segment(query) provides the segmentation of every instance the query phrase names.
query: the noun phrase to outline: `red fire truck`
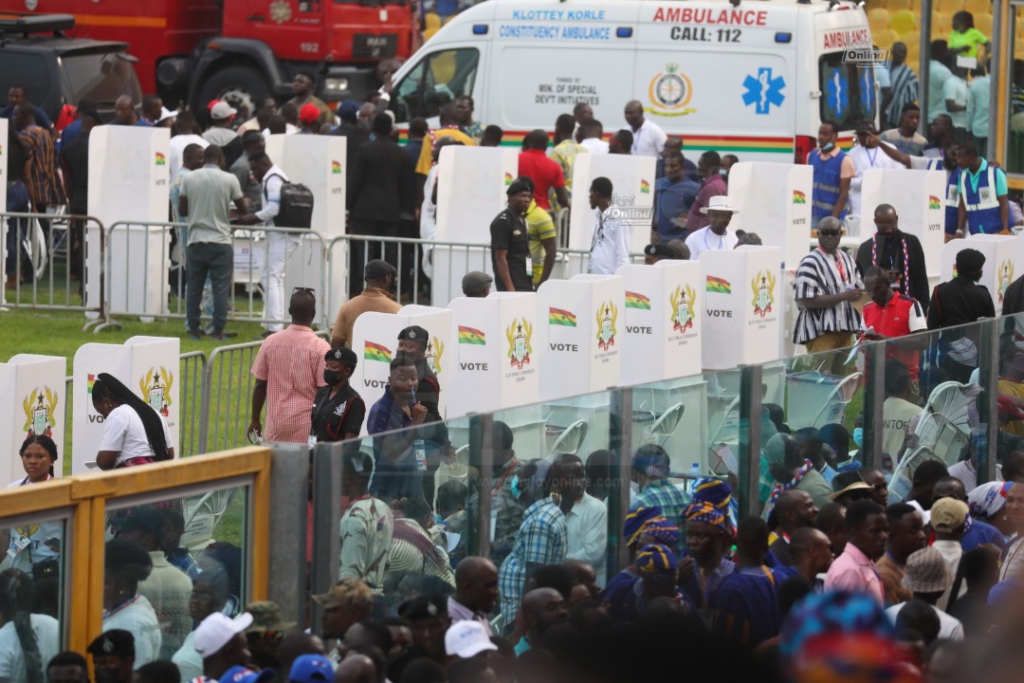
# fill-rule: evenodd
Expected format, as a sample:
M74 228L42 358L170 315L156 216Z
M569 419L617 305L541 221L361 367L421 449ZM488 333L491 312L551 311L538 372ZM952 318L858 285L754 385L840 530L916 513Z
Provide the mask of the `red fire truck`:
M318 73L319 93L327 102L360 96L381 85L374 68L384 60L405 59L416 49L418 37L409 0L0 0L0 11L43 14L74 14L77 23L71 37L129 42L131 52L139 61L136 68L143 92L160 94L168 104L185 101L198 110L212 99L225 98L254 111L254 104L263 96L291 97L290 83L298 71Z

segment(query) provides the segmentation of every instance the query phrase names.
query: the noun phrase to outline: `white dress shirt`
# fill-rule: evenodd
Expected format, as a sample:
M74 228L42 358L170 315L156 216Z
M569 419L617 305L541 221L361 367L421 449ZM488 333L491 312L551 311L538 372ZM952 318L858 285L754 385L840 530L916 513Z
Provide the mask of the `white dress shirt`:
M615 274L618 268L629 263L629 259L631 243L631 228L617 217L613 215L614 205L610 205L603 213L598 209L595 213L595 222L593 230L590 267L590 274Z
M643 122L639 128L633 132L634 139L631 151L633 155L655 157L659 156L663 149L668 136L658 125L645 118Z
M734 233L727 229L724 234L720 236L711 231L710 226L700 229L690 235L686 240L686 244L691 253L690 260L696 260L699 254L705 251L727 251L735 249L738 239Z
M609 154L609 146L607 142L599 138L586 138L579 144L590 153L597 154Z
M274 227L274 219L280 211L280 195L283 184L289 180L283 170L275 164L267 172L263 179L262 195L263 199L261 210L255 214L263 224Z
M906 170L906 166L892 159L880 148L868 149L858 144L848 153L854 164L856 174L851 180L849 195L852 215L862 216L861 202L861 188L865 171L871 169Z
M964 632L962 624L959 620L943 611L933 606L933 607L939 618L940 627L939 638L943 639L959 641L964 640ZM895 624L899 613L906 603L900 603L886 609L885 612L891 623Z
M591 495L584 493L583 498L573 506L566 518L568 549L566 558L580 560L594 567L598 585L603 586L605 581L606 568L607 524L607 508L605 504Z

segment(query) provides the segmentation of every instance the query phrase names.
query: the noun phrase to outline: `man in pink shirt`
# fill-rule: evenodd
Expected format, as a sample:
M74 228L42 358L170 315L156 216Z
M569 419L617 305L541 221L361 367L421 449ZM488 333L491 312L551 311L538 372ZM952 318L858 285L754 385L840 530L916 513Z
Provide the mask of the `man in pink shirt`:
M524 150L519 156L518 175L529 177L534 183L534 198L538 206L545 211L550 211L549 189L553 188L560 206L567 207L570 201L561 165L547 156L546 152L549 140L546 131L538 129L526 135Z
M706 212L700 211L709 207L711 197L728 195L725 176L721 174L721 157L717 152L707 151L700 156L698 164L698 174L701 178L701 188L691 206L687 218L686 228L690 234L709 225L710 220Z
M869 500L861 500L852 504L847 510L846 516L850 537L843 553L833 563L826 576L824 587L826 591L839 590L866 594L876 600L880 606L884 606L885 602L883 585L874 563L884 555L888 538L888 521L883 507Z
M256 380L253 391L251 421L249 433L262 434L266 442L307 443L311 433L311 410L318 388L324 385L325 354L332 348L325 340L315 335L311 328L316 312L316 301L313 289L296 287L291 297L289 311L293 322L284 330L271 334L259 349L251 371ZM262 429L261 414L265 403L267 404L266 431Z

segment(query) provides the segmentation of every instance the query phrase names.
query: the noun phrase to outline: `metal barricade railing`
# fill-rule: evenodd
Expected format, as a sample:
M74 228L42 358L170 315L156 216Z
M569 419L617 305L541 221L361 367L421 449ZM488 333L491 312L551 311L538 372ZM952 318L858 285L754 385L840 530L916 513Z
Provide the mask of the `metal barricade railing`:
M189 456L206 452L200 439L200 418L203 412L202 395L203 381L208 363L207 355L199 350L181 354L179 370L180 385L179 389L178 430L178 439L177 450L180 457Z
M201 396L201 409L199 419L198 444L199 452L222 450L247 443L247 430L250 420L254 380L250 371L262 341L223 346L217 348L211 353L204 369Z
M4 229L4 238L0 240L0 262L4 267L5 290L0 302L9 307L43 310L64 310L85 312L90 319L84 329L105 321L106 316L103 278L99 277L105 266L106 233L103 224L95 217L64 214L59 208L57 213L0 212L0 224ZM93 273L97 274L95 288L86 286ZM9 249L8 240L13 242L14 249ZM9 282L13 289L5 289Z
M110 314L138 316L143 319L170 318L183 319L187 318L187 252L181 248L189 226L181 223L134 221L118 221L106 229L106 273L107 309ZM288 324L287 301L290 291L285 287L281 315L272 319L265 315L265 267L271 256L271 240L266 237L272 234L298 237L286 263L285 280L291 279L303 286L313 286L319 293L325 291L327 278L326 245L323 236L312 230L256 226L252 228L235 228L233 232L233 269L227 321ZM326 306L321 306L317 321L325 325L330 315ZM212 310L200 310L201 318L209 320ZM177 233L176 248L172 248L171 233ZM246 290L243 296L236 295L239 285ZM296 249L301 260L296 263Z

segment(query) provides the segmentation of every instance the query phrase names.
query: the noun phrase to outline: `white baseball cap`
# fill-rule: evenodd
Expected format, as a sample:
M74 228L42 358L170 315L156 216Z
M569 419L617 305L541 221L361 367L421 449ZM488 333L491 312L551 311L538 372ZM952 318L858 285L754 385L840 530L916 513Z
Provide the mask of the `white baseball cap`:
M445 637L445 646L447 655L454 656L464 659L472 658L482 652L490 650L498 650L497 646L492 643L484 626L476 621L465 620L453 624L447 631Z
M211 108L210 113L211 118L215 120L223 120L231 118L237 114L237 110L224 101L219 101Z
M216 612L205 618L195 631L193 644L195 649L204 659L215 654L225 647L236 635L244 632L253 622L253 617L249 612L243 613L233 619L222 613Z

